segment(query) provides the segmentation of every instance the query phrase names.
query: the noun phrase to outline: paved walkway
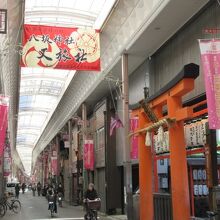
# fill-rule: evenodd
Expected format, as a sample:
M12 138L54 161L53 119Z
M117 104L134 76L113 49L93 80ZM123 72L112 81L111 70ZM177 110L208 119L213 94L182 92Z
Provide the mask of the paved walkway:
M46 197L37 197L39 196L33 197L31 193L32 192L28 192L24 194L20 194L20 199L22 206L21 212L19 214L15 214L9 210L6 214L2 219L7 220L46 220L51 219L50 214L48 210L48 204L45 198ZM78 206L79 207L70 206L66 204L65 203L63 208L58 208L58 214L56 214L53 218L57 220L83 220L84 212L82 207ZM100 216L99 220L107 220L118 219L118 218Z

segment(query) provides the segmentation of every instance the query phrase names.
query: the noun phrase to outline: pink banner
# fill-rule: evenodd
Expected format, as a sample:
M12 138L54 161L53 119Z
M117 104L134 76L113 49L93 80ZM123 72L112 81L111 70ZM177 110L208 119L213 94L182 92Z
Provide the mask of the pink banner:
M53 175L57 175L57 157L51 157L51 165L52 173Z
M0 158L3 154L5 142L6 133L8 122L8 109L9 101L8 97L0 96Z
M9 144L5 144L4 149L4 164L3 162L4 166L4 176L6 177L10 175L12 170L12 166L11 168L12 164L11 153L11 149Z
M138 159L138 137L139 136L136 135L132 136L130 142L131 140L131 159ZM133 117L135 118L131 118L130 121L130 131L133 132L138 128L138 126L139 118L137 117Z
M94 145L93 140L85 140L84 147L84 165L85 169L90 170L94 170Z
M11 161L12 163L11 158L4 158L4 177L6 177L10 175L11 173Z
M203 70L205 81L206 92L208 108L209 122L209 128L212 129L220 129L220 40L214 39L212 40L200 40L199 43L200 43L201 59L203 67Z

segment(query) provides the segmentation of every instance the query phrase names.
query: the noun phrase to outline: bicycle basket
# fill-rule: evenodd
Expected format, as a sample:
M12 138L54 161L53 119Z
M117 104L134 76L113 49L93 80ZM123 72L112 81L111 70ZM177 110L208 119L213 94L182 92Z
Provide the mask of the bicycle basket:
M89 201L88 204L88 208L94 210L100 210L101 206L101 201L100 200L98 201Z

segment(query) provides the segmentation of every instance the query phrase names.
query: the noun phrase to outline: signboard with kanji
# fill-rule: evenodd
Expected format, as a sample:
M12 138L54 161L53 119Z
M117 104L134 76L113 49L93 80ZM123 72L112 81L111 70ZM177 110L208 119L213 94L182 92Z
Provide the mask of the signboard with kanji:
M24 24L23 48L21 66L26 67L42 67L60 69L77 70L81 70L100 71L100 48L99 31L89 28L89 29L58 27L35 25L30 25Z

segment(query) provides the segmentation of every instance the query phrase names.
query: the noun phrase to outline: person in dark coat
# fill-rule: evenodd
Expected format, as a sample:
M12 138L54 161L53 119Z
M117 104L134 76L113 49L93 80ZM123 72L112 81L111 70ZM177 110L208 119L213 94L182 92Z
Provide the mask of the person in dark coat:
M38 196L42 195L41 194L42 187L40 182L37 183L37 188Z
M60 193L63 197L64 193L64 190L61 183L60 185L59 183L57 190L58 195Z
M98 195L96 189L95 191L94 184L92 183L90 183L88 188L84 195L84 201L86 212L85 216L84 216L86 220L87 218L87 216L89 211L88 200L94 200L98 199Z
M86 192L85 193L84 197L84 201L89 200L94 200L98 198L98 196L97 192L94 187L94 184L92 183L90 183L88 188Z
M24 182L21 187L22 189L22 193L24 194L25 193L26 185Z
M16 184L15 189L15 196L18 200L19 199L20 185L18 184Z
M47 192L48 198L48 203L51 199L54 203L54 212L57 213L57 202L56 204L57 200L57 194L55 190L54 191L53 187L49 187ZM48 205L48 211L50 207Z

